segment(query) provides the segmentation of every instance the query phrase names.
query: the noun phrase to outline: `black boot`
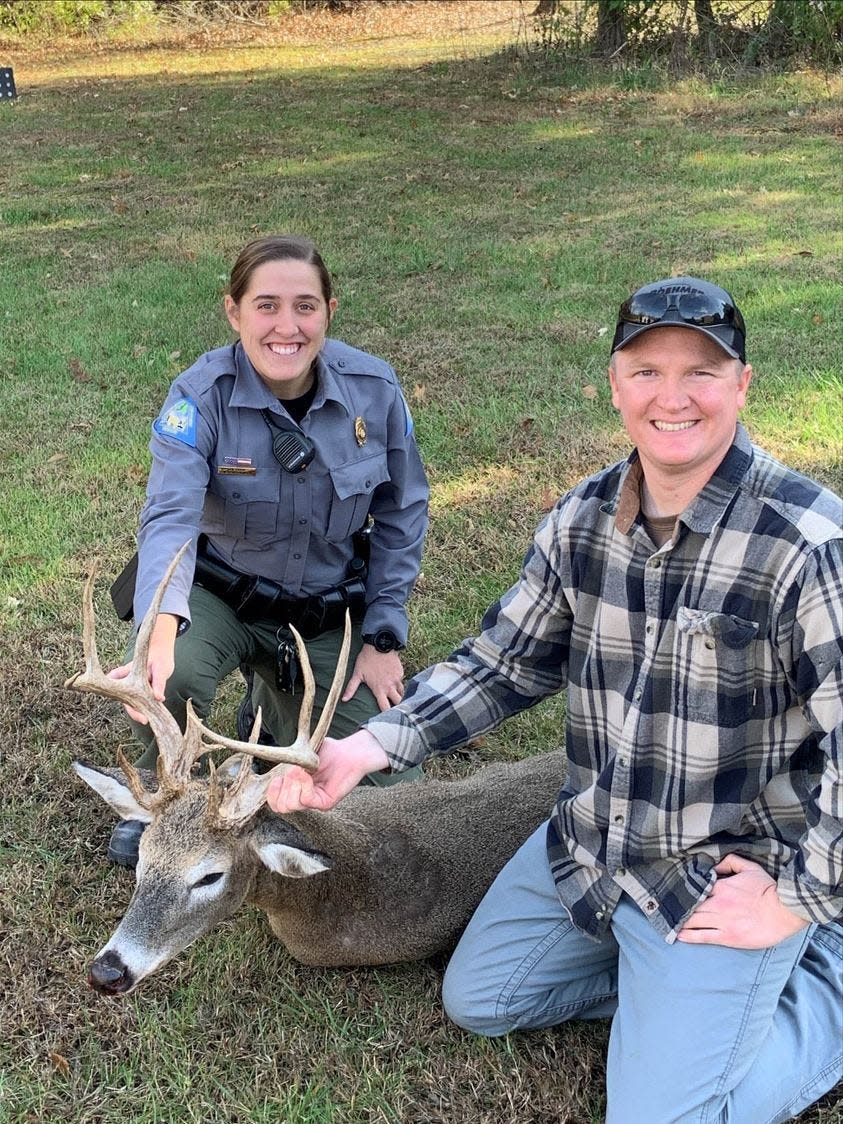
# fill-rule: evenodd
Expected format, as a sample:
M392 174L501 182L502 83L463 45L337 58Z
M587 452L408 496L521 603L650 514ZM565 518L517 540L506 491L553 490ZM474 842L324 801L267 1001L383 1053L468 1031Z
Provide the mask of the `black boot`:
M242 663L240 669L245 681L245 693L237 712L236 726L238 739L242 741L248 741L255 721L255 712L252 697L254 678L254 672ZM258 739L258 744L269 746L278 746L269 729L262 725L261 733Z
M135 868L137 863L140 838L147 825L144 821L128 819L119 821L113 830L108 844L107 857L111 862L131 869Z

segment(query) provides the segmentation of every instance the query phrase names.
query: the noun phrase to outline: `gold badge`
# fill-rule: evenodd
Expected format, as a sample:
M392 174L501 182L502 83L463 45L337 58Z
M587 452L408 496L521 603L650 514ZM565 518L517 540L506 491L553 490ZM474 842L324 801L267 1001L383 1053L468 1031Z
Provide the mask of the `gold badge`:
M357 416L354 423L355 435L358 446L362 447L366 443L367 435L365 419L361 416Z

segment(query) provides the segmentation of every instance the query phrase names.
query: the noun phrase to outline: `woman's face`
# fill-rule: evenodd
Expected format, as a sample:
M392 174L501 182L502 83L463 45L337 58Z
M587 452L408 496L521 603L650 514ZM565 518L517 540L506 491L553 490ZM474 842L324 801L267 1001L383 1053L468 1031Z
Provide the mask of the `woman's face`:
M298 260L284 259L264 263L254 270L246 290L238 303L226 295L225 310L232 328L239 333L242 344L254 368L273 394L280 399L291 399L308 391L312 379L311 370L324 341L330 319L337 305L336 299L326 301L323 295L320 276L315 266Z

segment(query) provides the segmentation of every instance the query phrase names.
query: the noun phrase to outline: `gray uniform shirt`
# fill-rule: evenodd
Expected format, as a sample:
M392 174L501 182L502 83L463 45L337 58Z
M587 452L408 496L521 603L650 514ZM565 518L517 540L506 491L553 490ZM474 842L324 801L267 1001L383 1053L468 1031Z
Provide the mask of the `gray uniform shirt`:
M134 611L139 623L171 558L187 540L192 545L165 595L160 609L189 621L188 599L193 577L198 534L205 534L218 556L243 573L261 575L280 583L288 595L301 598L341 583L353 554L352 534L373 517L364 633L389 629L405 644L407 635L406 602L418 573L427 519L428 484L414 438L412 422L393 369L383 360L328 338L318 359L316 397L298 426L257 375L240 343L206 353L175 380L151 435L152 466L138 534L139 562ZM279 427L303 432L313 441L317 453L308 467L295 476L281 469L272 452ZM268 410L277 426L271 428L261 411Z

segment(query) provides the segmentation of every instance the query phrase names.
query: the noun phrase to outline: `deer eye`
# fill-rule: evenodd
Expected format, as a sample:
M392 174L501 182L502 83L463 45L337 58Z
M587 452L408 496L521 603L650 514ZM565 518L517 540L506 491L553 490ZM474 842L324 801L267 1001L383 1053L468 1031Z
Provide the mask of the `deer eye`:
M212 872L201 878L194 884L193 888L208 886L213 884L223 877L223 872Z

